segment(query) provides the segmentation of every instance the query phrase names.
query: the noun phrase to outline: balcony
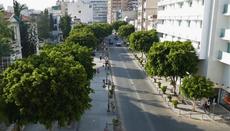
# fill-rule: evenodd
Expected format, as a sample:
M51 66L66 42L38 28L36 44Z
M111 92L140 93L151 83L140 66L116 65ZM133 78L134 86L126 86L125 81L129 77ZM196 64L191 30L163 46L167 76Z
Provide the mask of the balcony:
M219 61L225 64L226 64L230 65L230 53L227 52L219 51L218 58Z
M230 16L230 4L225 4L224 7L223 14L226 16Z
M230 41L230 29L222 29L220 35L220 36L223 40L227 40Z

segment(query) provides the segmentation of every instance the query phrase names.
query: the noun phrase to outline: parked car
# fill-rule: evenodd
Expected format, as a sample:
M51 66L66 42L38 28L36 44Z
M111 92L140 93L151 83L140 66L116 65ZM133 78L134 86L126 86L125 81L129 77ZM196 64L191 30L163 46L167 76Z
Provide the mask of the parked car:
M122 44L122 42L118 42L117 41L116 46L121 46Z

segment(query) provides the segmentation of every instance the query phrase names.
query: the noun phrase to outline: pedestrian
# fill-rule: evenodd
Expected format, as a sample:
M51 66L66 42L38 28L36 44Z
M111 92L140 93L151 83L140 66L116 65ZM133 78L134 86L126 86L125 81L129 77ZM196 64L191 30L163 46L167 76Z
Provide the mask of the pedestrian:
M98 67L96 70L97 73L100 73L100 71Z
M211 103L209 99L207 102L207 111L210 112L210 109Z
M109 131L107 121L106 123L106 127L105 125L104 131Z
M100 60L102 60L102 56L100 54Z

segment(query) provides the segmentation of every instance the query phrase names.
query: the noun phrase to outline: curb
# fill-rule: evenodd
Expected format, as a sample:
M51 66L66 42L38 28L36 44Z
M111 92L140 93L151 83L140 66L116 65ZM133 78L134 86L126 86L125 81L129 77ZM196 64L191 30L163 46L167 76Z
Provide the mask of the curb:
M178 114L178 116L182 116L186 118L189 118L194 120L211 121L217 121L217 122L222 120L226 120L224 119L219 115L216 115L212 113L208 114L205 113L201 114L196 115L199 117L194 117L195 115L193 114L197 112L188 111L184 111L177 108L174 108L172 104L173 103L170 103L166 95L165 95L157 88L155 86L152 80L149 76L148 77L144 68L137 59L133 52L128 49L128 53L129 51L133 56L135 58L135 62L139 67L145 74L147 77L147 78L153 86L153 88L152 88L154 92L159 94L162 98L165 107L170 109L173 112ZM185 114L182 114L182 112L185 112ZM201 115L201 119L199 116L197 115ZM219 118L217 119L214 118Z

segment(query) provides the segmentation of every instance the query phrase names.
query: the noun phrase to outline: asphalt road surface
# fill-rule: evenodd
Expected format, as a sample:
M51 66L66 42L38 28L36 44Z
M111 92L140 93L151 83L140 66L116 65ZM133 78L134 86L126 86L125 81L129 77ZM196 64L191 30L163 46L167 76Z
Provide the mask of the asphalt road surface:
M230 131L230 126L222 123L210 122L198 120L194 120L180 116L179 116L166 107L164 105L159 95L153 92L153 86L147 78L144 72L140 68L134 60L134 56L130 53L128 53L127 48L123 47L116 47L114 46L109 48L110 56L114 78L114 82L117 88L116 95L118 107L119 114L122 124L123 131Z

